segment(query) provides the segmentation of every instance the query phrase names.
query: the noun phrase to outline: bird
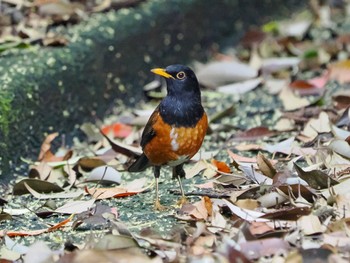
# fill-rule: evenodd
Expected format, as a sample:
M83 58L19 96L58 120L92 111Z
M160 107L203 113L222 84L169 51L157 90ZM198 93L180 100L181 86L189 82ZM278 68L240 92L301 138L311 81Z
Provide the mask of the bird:
M186 204L186 199L182 184L181 179L185 177L185 172L183 168L185 162L191 159L198 151L202 144L208 128L208 118L201 101L201 93L198 81L196 76L192 69L186 66L178 64L170 65L165 68L157 68L150 70L155 74L165 78L167 86L167 95L163 98L150 117L142 133L140 144L143 152L139 158L127 168L129 172L139 172L151 166L154 166L155 187L156 185L154 207L157 210L164 210L167 208L160 203L158 181L159 183L160 171L162 166L168 166L172 167L172 178L177 179L180 187L181 197L178 203L180 205Z

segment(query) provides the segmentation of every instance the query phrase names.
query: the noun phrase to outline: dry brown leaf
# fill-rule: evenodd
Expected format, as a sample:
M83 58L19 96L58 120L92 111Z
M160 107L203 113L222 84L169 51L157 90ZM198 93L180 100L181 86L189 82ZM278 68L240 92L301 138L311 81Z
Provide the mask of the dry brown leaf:
M301 178L307 182L312 188L317 189L324 189L337 184L339 183L327 174L319 170L305 171L301 168L295 163L294 162L294 167L300 178Z
M185 170L186 174L186 178L192 178L197 175L201 172L205 170L211 169L216 175L215 167L204 160L201 159L201 160L191 167Z
M332 64L329 65L330 74L329 77L331 79L337 80L341 84L350 82L350 60L344 60L342 61L336 62Z
M326 230L326 227L322 225L319 219L316 215L310 214L309 215L303 216L298 219L298 224L301 230L304 235L310 235L322 233Z
M306 80L296 80L289 84L289 87L297 92L298 94L303 96L308 95L321 95L323 91L324 90L320 88L313 85L313 84Z
M184 219L184 220L192 218L192 219L201 220L207 220L209 215L207 208L207 206L210 206L211 207L208 202L208 205L203 197L201 200L192 204L184 204L180 210L179 212L180 214L180 218ZM210 198L209 201L211 203Z
M263 146L256 144L251 144L241 143L243 144L236 145L234 148L239 151L245 151L258 150L262 150L263 148Z
M260 139L260 138L269 137L276 135L276 132L269 130L269 128L261 126L259 127L255 127L245 131L236 133L234 137L233 138L234 141L254 141Z
M230 150L227 150L227 152L230 158L234 161L238 162L251 163L255 163L257 162L256 158L247 157L239 155L234 153Z
M293 221L298 220L301 216L305 216L310 214L311 212L311 208L307 207L294 207L292 208L286 208L278 209L277 211L273 211L264 215L263 218L274 220L289 220Z
M86 192L93 196L96 200L112 198L113 197L122 197L134 195L142 192L150 188L153 184L149 185L150 186L144 187L144 186L147 180L146 178L142 178L131 181L127 184L128 185L115 187L107 188L85 188Z
M310 119L305 126L304 130L303 130L302 134L308 137L310 137L310 140L314 139L318 134L322 133L326 133L331 132L331 125L328 114L324 112L321 112L318 117L317 119L313 118Z
M336 248L346 248L350 246L350 238L346 232L344 231L336 231L338 232L328 233L323 235L323 240L324 244L327 244L332 246Z
M259 207L260 206L258 201L253 199L243 199L241 200L237 200L234 204L241 208L247 209L249 210L253 210Z
M296 95L289 87L286 87L282 89L283 90L279 93L279 97L282 102L285 111L292 111L298 109L303 108L309 105L310 105L310 103L306 98L302 98Z
M276 230L264 222L251 222L249 225L249 229L250 233L254 236L261 236L267 233L272 233Z
M209 216L213 215L212 214L213 209L211 200L210 199L208 196L204 196L203 198L205 206Z
M273 178L275 175L277 171L276 170L273 166L271 162L270 162L260 151L257 156L257 164L261 172L265 175L271 178Z

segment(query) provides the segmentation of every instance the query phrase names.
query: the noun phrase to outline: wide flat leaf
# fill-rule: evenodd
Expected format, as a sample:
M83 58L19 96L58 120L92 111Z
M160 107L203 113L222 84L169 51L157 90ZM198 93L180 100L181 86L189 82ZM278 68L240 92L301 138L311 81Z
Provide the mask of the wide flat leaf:
M55 193L64 191L65 190L55 184L37 179L24 179L14 185L13 190L13 194L16 195L21 195L29 193L28 189L26 188L25 183L37 192L40 193L48 193L55 192Z
M300 177L308 183L312 188L317 189L324 189L337 184L339 183L327 174L319 170L305 171L295 163L294 162L294 167L299 176Z

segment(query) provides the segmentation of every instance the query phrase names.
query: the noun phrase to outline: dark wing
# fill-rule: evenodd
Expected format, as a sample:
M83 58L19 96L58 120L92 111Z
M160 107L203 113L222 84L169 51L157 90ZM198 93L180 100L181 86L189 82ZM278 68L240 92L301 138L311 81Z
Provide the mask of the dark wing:
M159 105L154 111L150 117L144 129L141 137L141 141L140 146L141 144L142 149L153 139L156 134L155 130L154 132L153 126L156 122L159 117Z
M153 139L156 134L154 130L153 131L153 126L156 122L159 116L159 105L152 114L149 119L146 125L142 134L141 141L141 147L144 148L147 144L149 142ZM147 168L151 165L146 155L142 154L128 169L129 172L138 172L142 171Z
M148 159L143 153L135 162L128 167L128 171L131 172L139 172L144 170L150 166L150 164Z

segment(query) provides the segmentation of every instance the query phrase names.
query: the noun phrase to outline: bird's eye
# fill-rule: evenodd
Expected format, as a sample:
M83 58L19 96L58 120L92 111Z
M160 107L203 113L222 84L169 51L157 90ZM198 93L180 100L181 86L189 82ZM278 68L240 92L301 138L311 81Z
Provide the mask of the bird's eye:
M186 75L185 74L182 70L181 72L177 73L176 77L178 78L176 79L180 79L180 80L185 78Z

